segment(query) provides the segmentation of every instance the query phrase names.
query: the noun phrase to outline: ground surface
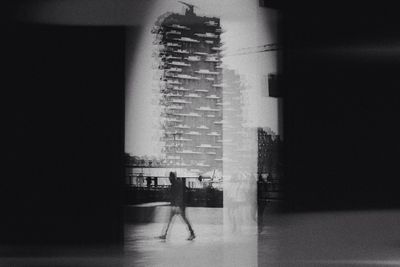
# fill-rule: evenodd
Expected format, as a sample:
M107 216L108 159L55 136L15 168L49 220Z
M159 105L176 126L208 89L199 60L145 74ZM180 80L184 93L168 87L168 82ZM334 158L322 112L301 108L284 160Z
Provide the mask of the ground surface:
M243 227L240 232L233 234L230 232L224 234L224 227L223 222L222 209L216 208L187 208L188 217L191 222L196 234L196 239L192 241L185 240L189 235L186 226L179 217L176 218L165 241L155 238L160 235L167 219L168 211L169 207L158 208L157 213L152 222L137 224L127 224L125 228L126 238L125 245L126 267L137 266L257 266L257 234L256 229L251 229L248 227Z
M80 266L118 267L151 266L255 266L295 266L400 266L400 212L395 210L336 212L310 213L283 215L264 214L264 227L258 235L254 228L244 227L233 234L223 222L222 209L198 208L189 208L187 212L197 236L194 241L187 241L188 232L181 220L177 218L166 241L154 238L160 234L165 223L168 207L164 206L151 215L147 214L148 222L128 222L125 227L125 251L123 255L111 248L52 248L36 247L20 248L0 247L0 266L24 267L49 266L55 267Z

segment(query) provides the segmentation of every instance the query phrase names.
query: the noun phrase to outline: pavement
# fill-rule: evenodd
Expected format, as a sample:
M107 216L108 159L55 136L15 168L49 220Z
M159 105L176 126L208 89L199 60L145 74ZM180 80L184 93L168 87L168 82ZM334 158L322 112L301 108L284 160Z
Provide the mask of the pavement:
M259 240L259 262L265 260L268 256L263 254L268 248L268 244L275 242L277 250L274 256L274 263L267 266L383 266L400 266L400 210L361 210L359 211L343 211L293 214L281 215L275 218L274 239Z
M140 220L127 222L125 226L125 246L123 254L109 247L91 248L84 247L78 248L18 248L19 252L15 252L15 247L1 247L0 267L23 267L47 266L58 267L74 266L78 267L97 266L111 267L156 266L176 267L183 266L243 266L247 267L260 266L284 267L311 266L400 266L400 210L373 210L285 214L264 213L264 225L259 234L253 224L243 224L233 232L222 208L188 208L187 212L197 236L192 242L186 240L189 234L184 223L178 217L173 225L166 241L155 238L160 235L165 223L169 206L159 206L152 213L145 207L140 207L146 210L144 217L132 217Z
M161 241L153 238L161 233L164 216L159 216L156 222L145 224L127 224L126 229L126 266L261 266L283 267L312 266L400 266L400 210L375 210L305 213L286 214L264 213L264 225L258 235L254 228L243 227L239 233L232 233L223 218L223 209L191 208L188 213L198 237L193 241L185 241L188 232L183 223L179 220L175 223L167 241Z
M187 215L193 226L196 236L195 240L191 241L185 240L189 236L189 232L186 226L180 218L176 218L166 240L161 240L155 237L160 235L167 219L168 211L169 207L159 207L154 217L152 222L144 223L130 223L125 226L125 267L142 266L244 266L257 266L257 232L255 228L245 226L234 233L224 227L223 220L223 209L219 208L187 208Z

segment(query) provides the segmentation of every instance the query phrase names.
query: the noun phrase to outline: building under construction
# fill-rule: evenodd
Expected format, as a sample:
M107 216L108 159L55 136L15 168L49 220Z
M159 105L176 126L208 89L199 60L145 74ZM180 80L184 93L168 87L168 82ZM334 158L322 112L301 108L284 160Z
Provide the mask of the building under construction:
M167 166L184 168L192 172L201 174L210 171L222 171L222 78L221 55L222 45L220 37L221 31L220 18L199 16L195 14L193 5L185 4L187 8L184 14L168 13L160 17L153 29L155 50L154 56L157 66L159 83L158 87L161 93L163 150Z

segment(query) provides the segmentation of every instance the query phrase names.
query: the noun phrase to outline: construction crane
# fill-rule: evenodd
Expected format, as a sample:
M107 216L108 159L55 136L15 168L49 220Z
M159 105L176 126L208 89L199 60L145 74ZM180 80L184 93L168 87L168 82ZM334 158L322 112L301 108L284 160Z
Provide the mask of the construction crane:
M273 51L275 51L279 49L278 45L274 43L270 43L272 44L268 44L252 47L247 47L239 49L232 53L226 54L223 56L225 57L241 55L253 54L258 53Z
M187 3L182 1L178 1L179 3L183 3L182 4L187 6L189 8L186 11L186 15L195 15L194 10L194 8L198 8L198 7L192 4Z

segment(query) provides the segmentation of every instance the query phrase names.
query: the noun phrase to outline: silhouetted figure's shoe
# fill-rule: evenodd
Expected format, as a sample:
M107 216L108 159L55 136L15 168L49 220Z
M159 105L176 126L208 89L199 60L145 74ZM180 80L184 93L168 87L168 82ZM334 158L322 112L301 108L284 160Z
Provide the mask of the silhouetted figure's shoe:
M166 240L166 235L165 234L163 235L157 237L157 238L162 240Z
M186 239L190 241L196 238L195 234L193 233L191 233L189 237Z

